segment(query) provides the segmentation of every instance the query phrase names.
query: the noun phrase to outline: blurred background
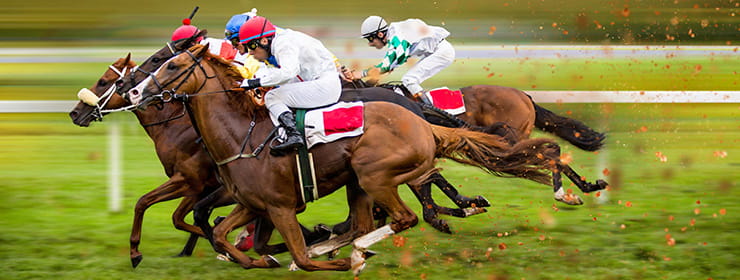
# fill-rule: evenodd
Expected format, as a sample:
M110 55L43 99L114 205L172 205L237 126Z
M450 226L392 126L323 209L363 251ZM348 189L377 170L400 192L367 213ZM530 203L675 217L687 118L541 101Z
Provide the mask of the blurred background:
M370 49L359 35L360 24L367 15L380 15L392 22L414 17L449 30L458 56L454 64L423 84L426 89L441 86L456 88L477 84L503 85L541 94L563 90L580 97L580 103L556 102L540 104L560 115L575 118L608 135L605 149L597 153L583 152L561 141L565 155L573 159L573 166L591 181L601 178L611 182L611 189L599 195L582 195L587 204L576 208L554 203L549 188L521 180L495 178L474 169L443 162L444 173L466 195L482 194L494 203L487 214L467 219L450 219L455 235L437 233L424 223L376 247L381 254L372 259L364 275L367 279L698 279L740 279L740 272L735 268L740 251L738 174L740 147L740 104L737 100L739 76L740 0L601 0L587 1L515 0L463 1L432 0L356 1L221 1L4 0L0 14L0 101L49 100L75 101L78 89L93 85L112 62L128 53L139 63L161 47L196 5L200 8L191 23L222 39L225 22L233 15L255 9L278 26L298 30L319 38L346 66L365 67L379 62L384 52ZM146 258L136 270L130 268L128 244L133 206L139 197L166 180L149 138L131 113L116 113L86 129L74 126L64 111L49 113L0 113L0 279L202 279L252 276L261 279L347 279L349 272L289 273L285 269L245 272L233 264L216 262L207 242L201 240L192 258L172 259L188 235L173 228L169 218L178 201L163 202L149 209L145 218L141 249ZM109 211L106 187L111 127L120 128L123 180L122 211ZM340 222L347 215L343 194L335 194L311 205L300 221L308 224ZM666 91L660 98L634 103L591 103L587 92ZM707 103L672 103L669 96L690 91L731 92L733 98ZM418 211L412 195L401 187L402 196ZM386 80L398 80L408 65L397 70ZM286 266L291 260L285 253L277 257ZM538 131L533 137L553 137ZM225 216L227 208L216 212Z

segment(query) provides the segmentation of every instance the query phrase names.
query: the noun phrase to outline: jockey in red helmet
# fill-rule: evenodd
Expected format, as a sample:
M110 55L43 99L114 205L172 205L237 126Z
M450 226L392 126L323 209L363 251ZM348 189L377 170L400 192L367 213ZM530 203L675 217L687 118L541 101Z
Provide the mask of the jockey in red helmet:
M341 91L341 84L333 54L318 40L306 34L288 29L283 29L278 32L275 26L264 17L255 16L241 26L239 33L240 44L244 46L254 58L260 61L267 61L272 57L277 65L269 66L263 71L258 72L258 78L245 80L241 86L250 89L262 86L280 86L268 92L265 96L265 104L274 120L276 119L285 129L288 138L283 142L272 149L279 151L303 146L303 139L295 127L295 117L288 107L301 108L312 108L328 105L338 101Z

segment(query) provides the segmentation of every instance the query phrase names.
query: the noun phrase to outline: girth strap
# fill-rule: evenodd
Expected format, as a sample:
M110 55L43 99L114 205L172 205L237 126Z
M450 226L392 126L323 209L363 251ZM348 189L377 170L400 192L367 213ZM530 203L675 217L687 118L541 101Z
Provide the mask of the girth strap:
M298 152L296 156L297 167L298 167L299 180L301 184L301 191L304 203L311 202L318 199L318 192L316 186L315 171L312 154L308 152L306 145L303 145L298 148ZM296 109L296 129L305 140L305 117L307 109Z

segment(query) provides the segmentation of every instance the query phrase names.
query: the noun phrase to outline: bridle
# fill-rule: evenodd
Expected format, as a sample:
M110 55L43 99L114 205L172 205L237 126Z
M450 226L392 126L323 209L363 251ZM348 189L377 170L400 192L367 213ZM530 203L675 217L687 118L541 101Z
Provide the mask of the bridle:
M160 94L152 95L143 100L139 106L147 106L147 99L157 98L166 103L175 100L182 101L187 112L191 117L191 121L196 132L199 137L202 135L190 106L189 107L188 102L192 97L219 93L234 92L230 89L226 89L221 83L223 90L207 92L200 92L205 86L209 79L217 78L217 75L209 76L202 64L202 57L198 58L190 50L185 51L194 62L187 68L182 71L165 83L161 83L154 75L150 76L152 81L157 87ZM222 160L216 160L206 147L206 151L218 166L224 165L233 161L244 158L256 158L277 131L278 127L273 128L262 143L257 146L251 153L245 153L247 145L256 125L256 121L252 120L246 136L242 143L239 153ZM206 79L202 83L192 94L183 93L178 95L177 90L195 73L196 69L200 69L204 74ZM170 89L166 87L183 77L181 81L175 86ZM166 63L159 67L165 67Z

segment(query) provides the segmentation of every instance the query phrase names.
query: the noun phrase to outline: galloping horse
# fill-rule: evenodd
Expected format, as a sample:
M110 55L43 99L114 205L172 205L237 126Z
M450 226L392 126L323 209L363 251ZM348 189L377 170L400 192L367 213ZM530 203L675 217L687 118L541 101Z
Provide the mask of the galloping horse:
M198 136L194 129L182 103L175 102L161 107L133 111L140 123L154 143L156 152L169 180L140 198L135 206L134 219L130 241L130 257L134 269L144 259L139 249L144 211L156 203L184 197L172 216L175 227L191 234L184 248L177 256L190 256L199 237L205 237L201 229L184 221L184 217L192 210L197 202L208 196L214 199L208 203L209 209L236 203L217 180L216 165L197 141ZM69 114L76 126L88 127L93 120L102 120L103 115L109 112L132 110L136 108L116 93L117 83L136 66L129 55L124 58L120 58L110 66L93 87L81 90L79 95L81 100ZM311 243L325 239L328 235L321 232L311 232L306 229L307 240Z
M143 196L137 201L134 212L134 218L130 240L130 256L133 267L138 265L143 257L139 249L144 212L152 205L161 202L184 197L171 217L175 228L191 233L190 237L180 256L186 256L191 254L198 237L204 235L201 229L184 221L185 216L192 210L196 202L215 190L221 185L217 180L214 172L216 167L199 145L194 142L197 137L181 103L165 107L133 111L140 123L154 143L157 154L169 180ZM69 114L75 124L83 127L89 126L90 122L103 116L103 109L125 108L129 103L115 93L115 83L136 66L129 55L125 58L119 59L109 68L91 89L92 96L99 96L99 99L85 102L80 101Z
M465 217L483 212L485 207L490 205L486 199L480 196L470 198L459 194L456 189L439 174L435 173L430 178L429 182L416 189L412 189L422 204L424 220L438 230L447 233L451 233L447 221L437 218L437 213L459 217ZM116 91L123 96L127 95L129 90L137 85L170 58L194 44L196 38L207 35L207 30L202 30L190 37L169 43L151 56L143 63L134 69L119 81ZM342 100L349 101L362 100L360 101L381 100L397 103L419 115L422 115L415 104L394 95L380 93L376 90L362 90L361 93L355 90L345 90L342 95ZM212 229L208 223L208 218L215 205L223 205L228 202L223 200L221 192L217 191L196 204L193 210L195 223L202 228L207 236ZM436 184L459 208L453 209L437 205L432 198L429 184ZM257 242L255 246L257 250L262 242ZM134 94L133 98L140 98Z
M351 188L350 211L355 227L348 235L355 236L368 232L373 228L369 202L373 201L388 212L393 222L355 240L352 257L329 261L314 261L309 258L296 216L296 211L305 208L297 181L295 161L293 157L275 157L269 154L243 154L242 147L253 150L274 133L274 127L265 108L257 106L250 97L230 92L232 87L238 86L240 77L225 61L208 53L204 46L195 46L188 51L171 59L135 88L142 96L140 107L170 101L174 97L184 101L193 122L211 156L219 162L237 155L239 159L223 162L217 167L225 184L239 204L214 230L214 244L217 251L227 254L244 268L265 268L277 265L272 258L266 257L256 260L242 254L225 239L227 231L260 216L270 219L284 239L296 264L303 270L348 270L352 268L357 273L364 265L364 249L391 234L403 231L415 225L418 219L399 197L397 190L398 184L420 185L434 170L434 157L443 157L482 168L494 174L504 173L544 183L552 179L541 170L556 170L555 163L559 162L559 146L548 139L525 139L512 146L498 136L458 129L434 126L397 105L384 102L369 102L364 105L364 135L313 146L319 197L327 195L345 185Z
M499 135L513 144L524 139L528 139L534 127L553 134L586 151L595 151L601 148L605 139L605 135L596 131L577 120L558 115L538 105L524 92L515 88L490 85L476 85L461 89L466 112L453 116L459 118L458 126L471 127L476 130ZM603 189L609 184L605 181L600 179L593 183L587 182L570 167L566 164L558 163L558 168L582 191L586 193ZM560 180L560 174L553 174L553 188L555 200L571 205L578 205L583 204L582 198L574 194L566 193L561 187ZM430 105L419 105L425 108L425 118L433 124L449 124L455 122L439 110L429 110ZM421 100L415 97L401 84L390 83L378 85L401 93L408 98L416 101L421 104ZM346 88L361 88L369 86L360 79L342 84Z

